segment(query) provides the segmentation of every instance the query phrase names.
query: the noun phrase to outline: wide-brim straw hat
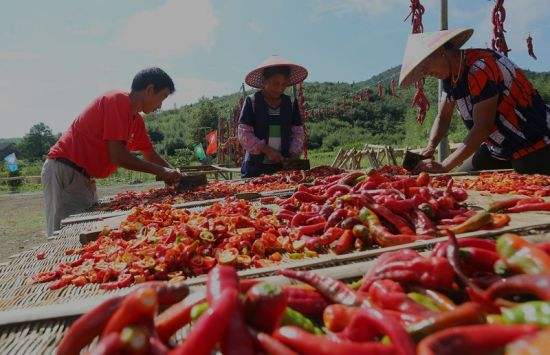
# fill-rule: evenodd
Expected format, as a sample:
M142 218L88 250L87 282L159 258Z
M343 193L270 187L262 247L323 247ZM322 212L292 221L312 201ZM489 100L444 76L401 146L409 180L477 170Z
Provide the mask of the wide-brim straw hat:
M466 43L473 33L473 29L454 29L452 30L447 30L414 34L410 35L407 42L402 63L399 81L399 85L405 87L421 79L423 73L419 70L426 59L444 45L449 42L457 49Z
M264 88L264 69L271 67L280 66L288 66L290 69L289 86L297 84L304 81L308 75L308 71L303 67L297 64L291 62L277 55L272 55L261 63L260 65L251 71L246 75L245 80L246 84L252 87L260 89Z

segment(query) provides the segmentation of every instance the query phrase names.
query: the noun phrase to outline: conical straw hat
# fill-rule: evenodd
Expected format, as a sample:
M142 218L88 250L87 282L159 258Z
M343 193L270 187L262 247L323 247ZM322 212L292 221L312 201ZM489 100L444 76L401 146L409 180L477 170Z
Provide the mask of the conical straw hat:
M446 30L442 31L411 34L408 39L401 67L399 85L405 87L419 80L423 74L418 70L426 59L446 43L451 42L455 48L459 48L470 38L473 33L473 29L455 29L453 30Z
M303 81L307 78L308 72L305 68L301 66L291 62L281 57L276 55L272 55L264 61L257 67L248 73L245 78L245 82L250 86L255 88L262 89L264 85L264 78L263 73L264 69L269 67L280 66L288 66L290 69L289 86L294 85Z

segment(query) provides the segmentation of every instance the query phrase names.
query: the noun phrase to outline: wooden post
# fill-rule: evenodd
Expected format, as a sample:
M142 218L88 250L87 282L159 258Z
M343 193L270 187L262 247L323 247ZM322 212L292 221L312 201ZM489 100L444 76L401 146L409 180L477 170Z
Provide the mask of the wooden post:
M440 30L448 30L448 4L447 0L441 0L440 17ZM448 147L448 139L446 134L439 144L438 159L441 163L449 154ZM443 83L443 80L438 80L438 107L441 100Z

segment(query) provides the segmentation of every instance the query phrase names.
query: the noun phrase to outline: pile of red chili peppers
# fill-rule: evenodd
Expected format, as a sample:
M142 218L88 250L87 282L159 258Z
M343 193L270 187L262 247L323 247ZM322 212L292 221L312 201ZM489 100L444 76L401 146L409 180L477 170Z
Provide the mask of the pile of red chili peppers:
M504 350L509 354L544 353L550 333L550 244L533 244L516 235L502 235L497 241L474 238L457 239L449 232L449 241L438 244L431 254L422 254L410 249L382 254L361 281L350 284L308 271L282 269L279 274L305 283L297 285L271 283L256 279L238 279L235 268L219 265L210 270L205 291L197 292L185 298L188 290L180 283L144 283L125 297L117 297L104 302L74 322L58 346L58 354L77 354L98 335L98 341L89 348L90 354L209 354L217 350L224 354L398 354L402 355L463 354L488 354Z
M454 187L451 179L445 189L436 189L430 186L430 176L424 172L417 177L394 174L401 169L383 168L378 171L345 173L316 178L310 183L300 184L289 198L265 197L257 204L242 200L229 199L214 204L199 212L176 209L164 203L134 208L118 229L102 231L98 239L79 248L65 251L76 258L59 264L55 269L37 274L32 278L37 282L52 282L49 287L55 290L69 285L80 286L96 282L104 289L120 288L152 280L180 279L207 273L216 264L229 265L237 268L264 267L288 259L299 259L329 252L339 254L376 247L385 247L433 238L441 234L442 229L452 229L456 234L508 225L509 217L505 214L484 211L476 212L463 205L468 195L464 189Z
M200 187L188 192L178 192L173 188L168 187L153 189L146 191L129 191L117 194L113 199L96 205L93 209L97 211L104 211L127 210L142 205L147 205L156 203L171 204L227 197L239 193L273 191L293 188L298 184L303 182L310 181L317 177L321 177L341 173L342 170L326 166L320 166L307 171L285 171L271 175L265 175L248 180L244 182L216 181L209 182L207 186Z
M510 193L531 196L537 196L539 197L550 196L550 176L535 174L530 175L513 172L500 173L494 172L482 173L474 178L454 181L456 185L466 189L482 191L487 191L493 193L503 194ZM442 186L442 182L435 186Z

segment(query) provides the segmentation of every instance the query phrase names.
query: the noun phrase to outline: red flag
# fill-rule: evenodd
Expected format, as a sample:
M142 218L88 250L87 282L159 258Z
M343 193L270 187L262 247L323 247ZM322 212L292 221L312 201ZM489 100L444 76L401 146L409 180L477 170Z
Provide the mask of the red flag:
M207 148L206 152L208 155L212 155L216 153L218 148L217 141L217 131L213 130L206 135Z

